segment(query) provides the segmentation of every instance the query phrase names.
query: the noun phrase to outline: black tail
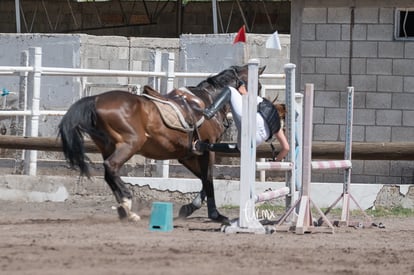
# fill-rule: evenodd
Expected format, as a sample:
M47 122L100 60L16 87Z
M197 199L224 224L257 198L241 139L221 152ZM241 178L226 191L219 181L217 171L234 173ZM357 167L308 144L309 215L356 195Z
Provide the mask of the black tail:
M61 137L63 153L64 153L66 159L72 168L78 166L80 170L81 175L90 176L89 169L87 163L88 158L85 154L84 141L84 133L91 134L95 132L96 116L95 97L85 97L74 103L63 117L58 127L59 129L59 136Z

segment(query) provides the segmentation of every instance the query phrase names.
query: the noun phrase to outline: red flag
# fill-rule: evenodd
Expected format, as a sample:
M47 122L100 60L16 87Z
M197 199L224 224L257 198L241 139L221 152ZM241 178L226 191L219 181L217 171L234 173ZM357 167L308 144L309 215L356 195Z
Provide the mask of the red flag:
M233 44L237 44L235 43L241 42L245 43L246 41L245 25L243 25L239 30L233 42Z

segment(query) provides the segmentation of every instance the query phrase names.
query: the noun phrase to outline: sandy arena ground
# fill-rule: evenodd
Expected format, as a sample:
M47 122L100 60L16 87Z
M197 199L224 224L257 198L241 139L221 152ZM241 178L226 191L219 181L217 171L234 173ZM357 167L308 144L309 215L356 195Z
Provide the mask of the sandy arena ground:
M185 274L396 274L414 274L414 268L414 218L385 218L375 223L382 222L386 228L362 228L340 227L335 229L335 234L321 233L298 235L291 232L278 232L266 235L244 234L227 234L220 232L220 225L206 219L206 209L203 208L184 221L175 220L173 232L153 232L148 229L150 209L147 205L139 211L143 221L137 224L120 222L117 217L113 198L100 196L84 196L71 199L63 203L33 203L0 201L0 269L1 274L28 274L32 275L45 274ZM221 209L222 213L234 219L238 216L238 209ZM180 205L174 205L174 212L178 211Z

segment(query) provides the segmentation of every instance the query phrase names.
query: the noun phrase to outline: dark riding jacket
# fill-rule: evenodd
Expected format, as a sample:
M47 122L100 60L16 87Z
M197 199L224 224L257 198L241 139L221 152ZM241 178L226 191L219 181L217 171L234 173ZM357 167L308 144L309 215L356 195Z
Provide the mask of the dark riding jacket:
M258 113L262 116L264 120L267 124L270 132L269 137L266 141L268 141L272 138L273 134L277 133L280 129L281 128L280 119L278 112L276 108L270 101L263 97L263 101L258 104L257 109Z

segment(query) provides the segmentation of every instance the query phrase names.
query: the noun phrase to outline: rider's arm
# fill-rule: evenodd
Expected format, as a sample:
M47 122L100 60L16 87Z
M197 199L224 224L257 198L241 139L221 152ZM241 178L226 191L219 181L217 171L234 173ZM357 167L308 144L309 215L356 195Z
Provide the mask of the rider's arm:
M284 159L288 153L290 149L290 147L286 137L283 130L284 129L280 129L275 135L278 141L281 146L281 149L276 158L276 161L280 161Z

